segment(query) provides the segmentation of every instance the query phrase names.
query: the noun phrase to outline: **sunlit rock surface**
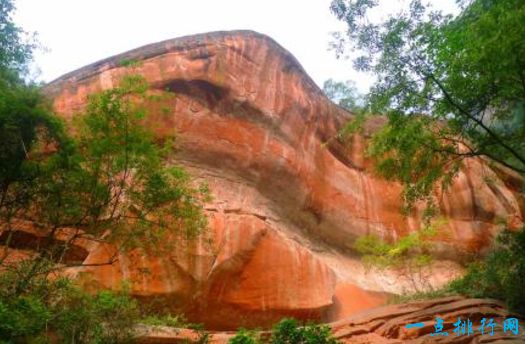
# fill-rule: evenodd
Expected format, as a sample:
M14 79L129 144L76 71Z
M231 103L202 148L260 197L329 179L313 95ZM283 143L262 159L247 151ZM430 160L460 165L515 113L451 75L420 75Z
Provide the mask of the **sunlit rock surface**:
M384 303L388 292L400 293L411 289L413 281L394 271L384 272L367 270L351 251L355 237L373 233L387 240L393 240L421 228L420 213L405 217L400 213L400 186L374 176L371 162L365 158L365 137L355 136L347 146L336 140L337 131L352 115L328 101L292 55L270 38L250 31L233 31L190 36L157 43L100 61L63 76L45 87L59 115L69 120L84 108L88 94L116 86L124 74L138 73L144 76L156 94L175 94L160 105L151 106L147 123L159 137L176 137L180 149L174 160L185 167L197 178L209 184L214 199L207 206L211 244L203 239L166 256L146 256L136 253L121 256L113 266L91 267L83 271L97 287L118 288L123 280L132 280L132 293L143 298L162 298L167 305L187 313L191 320L205 323L210 328L225 329L243 326L266 326L286 315L332 321ZM505 172L495 171L478 159L470 159L456 179L450 191L436 197L445 221L438 236L440 261L424 276L426 282L438 287L461 271L457 261L486 249L503 221L516 228L522 224L524 204L515 191L520 181ZM85 263L96 264L114 255L111 247L100 245L90 248ZM137 61L132 67L124 67L121 61Z

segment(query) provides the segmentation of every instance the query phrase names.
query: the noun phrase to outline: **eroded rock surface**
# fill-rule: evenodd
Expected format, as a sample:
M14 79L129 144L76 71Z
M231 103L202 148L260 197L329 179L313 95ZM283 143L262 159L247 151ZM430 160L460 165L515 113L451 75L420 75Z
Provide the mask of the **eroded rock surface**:
M98 287L117 288L124 279L132 280L132 293L143 298L161 297L174 308L186 312L191 320L202 322L212 328L236 328L240 326L267 326L285 315L329 321L343 318L361 310L384 304L386 292L400 292L410 288L410 284L394 272L385 274L366 271L351 251L353 241L360 235L374 233L383 238L393 240L421 227L420 214L405 217L400 214L400 186L373 176L371 162L364 158L365 138L357 135L347 147L336 139L337 132L352 115L328 101L292 55L268 37L247 30L190 36L153 44L101 61L68 74L47 85L46 91L53 100L56 111L69 120L84 107L88 94L116 86L124 74L137 73L143 75L157 94L175 94L159 106L152 106L147 122L159 138L176 136L181 148L175 161L183 165L197 178L209 184L214 200L207 205L212 244L208 245L204 239L164 257L149 257L139 254L120 255L114 266L92 267L82 271L93 278ZM486 248L503 220L514 228L522 224L524 207L513 187L515 180L500 171L494 171L478 159L471 159L460 173L451 190L437 198L446 221L440 230L440 251L452 261L441 261L429 277L434 286L444 283L461 270L455 260ZM90 249L85 263L101 262L113 253L111 247L101 245ZM132 67L122 66L122 61L139 61Z

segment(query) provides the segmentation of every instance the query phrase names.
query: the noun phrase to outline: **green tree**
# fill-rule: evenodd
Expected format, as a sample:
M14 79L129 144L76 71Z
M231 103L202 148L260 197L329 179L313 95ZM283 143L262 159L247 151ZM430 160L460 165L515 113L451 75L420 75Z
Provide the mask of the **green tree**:
M37 45L34 35L27 33L13 22L12 15L15 9L13 0L0 0L0 72L4 74L7 72L12 75L16 76L27 71L28 63L32 60L34 50Z
M85 110L76 116L73 136L68 135L61 120L54 115L38 87L25 79L36 43L12 21L13 1L0 0L0 342L7 343L48 342L52 337L64 343L119 343L129 340L138 315L136 302L125 293L100 292L94 295L87 294L71 281L54 273L64 267L83 265L83 258L71 253L79 240L111 243L120 252L135 248L154 254L161 254L202 233L206 226L200 203L207 197L206 187L195 185L185 170L168 161L174 145L169 141L158 142L142 124L147 113L141 103L156 101L148 95L147 85L141 76L125 76L120 86L91 96ZM117 258L117 253L108 260L94 264L113 264ZM27 241L27 226L35 239ZM15 249L26 254L11 256Z
M415 200L428 198L436 182L444 182L446 186L465 158L478 156L519 173L525 173L525 123L524 119L525 93L525 44L524 39L525 3L520 0L476 0L464 2L458 15L445 15L416 0L411 1L409 7L381 22L371 20L369 12L380 3L375 0L333 0L331 6L333 13L348 25L348 32L338 34L335 45L340 53L350 46L360 52L353 65L359 70L373 73L378 78L368 97L371 113L387 114L389 122L373 140L370 152L378 161L378 170L385 177L401 181L406 187L406 199L409 203Z
M0 0L0 221L2 230L10 226L11 221L19 212L28 207L31 191L38 174L36 166L29 158L29 154L37 140L38 135L42 142L52 139L60 143L63 139L63 133L60 123L51 114L37 88L23 79L24 75L32 58L32 53L36 44L25 32L12 21L14 6L12 0ZM4 246L8 246L12 236L8 235L2 239ZM5 258L6 251L1 253L0 264ZM14 185L18 185L18 192L12 192Z
M15 270L4 272L0 277L0 343L50 343L52 337L63 343L84 343L88 344L98 343L102 344L131 342L134 335L133 330L139 316L137 302L129 297L125 289L121 292L102 291L94 294L89 294L83 291L66 278L62 278L51 280L41 276L35 277L22 294L13 296L10 291L16 286L20 271L30 266L24 265Z
M31 256L32 268L26 270L27 275L19 280L19 285L14 292L21 293L32 276L49 271L50 261L56 267L76 265L82 265L82 261L67 261L69 250L80 240L89 240L112 243L120 250L138 248L159 254L165 249L173 249L174 245L167 244L193 238L205 229L206 223L201 204L207 194L205 188L193 184L188 174L178 166L167 164L167 157L173 150L173 144L168 140L160 146L155 142L152 135L141 123L147 113L139 103L141 98L146 101L147 85L141 77L129 76L123 79L121 86L91 96L85 112L77 116L75 137L62 140L45 140L38 134L39 143L23 155L20 170L27 170L35 174L28 180L11 182L6 193L7 205L0 209L4 226L4 262L9 251L12 237L17 235L22 220L31 220L42 239L35 256ZM97 264L111 264L118 258L117 252L111 259ZM59 236L66 239L56 240Z
M10 110L5 113L19 122L1 127L12 141L6 140L3 155L12 162L3 166L0 177L5 186L0 207L2 237L0 316L9 320L0 329L2 338L14 343L48 337L48 333L58 336L63 342L80 343L120 343L129 340L138 315L135 302L126 295L102 292L94 296L86 294L66 279L64 288L54 280L54 272L64 267L83 265L83 261L74 255L72 260L68 254L81 241L113 244L118 251L106 261L93 263L99 265L115 263L119 252L137 248L151 254L160 254L174 249L185 240L190 240L202 233L206 226L201 203L207 196L206 188L193 183L189 175L181 168L168 162L168 157L173 151L173 145L169 140L159 144L142 124L146 113L142 103L155 100L148 96L145 80L138 76L126 76L120 86L91 96L84 112L79 114L74 124L75 137L65 135L60 121L43 108L34 123ZM29 221L39 240L38 245L29 248L32 253L26 258L8 259L20 241L16 239ZM28 128L26 136L19 128Z
M340 106L350 111L359 111L364 104L364 98L359 92L354 82L349 80L345 82L340 82L329 79L324 82L323 87L323 91L328 98Z

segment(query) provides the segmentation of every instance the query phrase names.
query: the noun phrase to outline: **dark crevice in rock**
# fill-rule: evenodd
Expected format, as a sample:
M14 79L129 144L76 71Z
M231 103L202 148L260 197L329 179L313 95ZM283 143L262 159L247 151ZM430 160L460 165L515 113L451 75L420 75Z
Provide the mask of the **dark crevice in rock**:
M18 230L10 233L6 231L0 234L0 242L3 243L7 242L9 235L11 235L9 247L13 249L17 249L33 251L38 250L47 250L56 247L64 247L65 243L63 240L53 239L50 240L46 237L23 231ZM69 247L64 256L62 263L69 264L80 264L88 257L88 251L84 248L74 244L69 244Z

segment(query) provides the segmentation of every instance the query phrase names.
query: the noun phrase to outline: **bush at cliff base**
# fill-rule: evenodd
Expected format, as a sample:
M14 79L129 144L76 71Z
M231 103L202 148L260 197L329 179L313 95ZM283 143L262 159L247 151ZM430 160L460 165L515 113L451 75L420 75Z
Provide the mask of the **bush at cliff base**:
M228 342L231 344L260 344L264 343L277 344L336 344L339 342L331 336L331 331L329 327L324 325L319 325L311 323L302 326L296 319L285 318L275 325L273 329L272 334L269 340L264 340L254 332L242 329Z
M519 313L525 314L525 294L524 290L525 282L525 229L516 232L504 231L499 235L494 247L484 260L478 263L475 263L470 266L466 275L462 278L452 282L450 288L452 291L472 297L481 298L494 298L504 301L510 309Z
M21 274L27 266L23 266L7 273L0 274L0 343L74 343L113 344L130 342L133 338L133 328L139 316L137 304L126 292L116 292L102 291L92 295L85 292L73 284L70 280L61 278L51 281L46 278L33 278L21 294L16 291Z

